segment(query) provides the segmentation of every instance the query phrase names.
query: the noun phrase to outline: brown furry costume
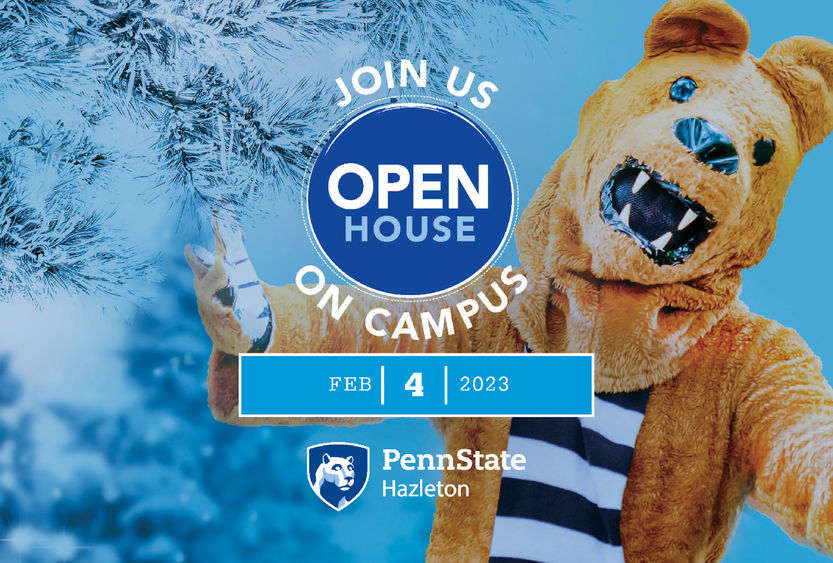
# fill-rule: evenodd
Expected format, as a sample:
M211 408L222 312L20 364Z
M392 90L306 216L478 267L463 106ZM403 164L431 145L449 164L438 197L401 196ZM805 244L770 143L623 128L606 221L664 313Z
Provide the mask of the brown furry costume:
M621 79L603 84L582 109L577 139L555 164L524 213L515 235L530 287L512 301L507 314L480 313L473 328L439 341L383 340L365 333L359 313L369 309L367 297L356 294L357 304L340 321L334 321L294 288L264 286L276 320L271 352L520 352L525 341L537 352L595 352L597 393L653 388L639 434L623 500L620 528L625 557L635 561L711 561L719 559L744 500L768 515L795 538L833 555L833 396L817 359L795 332L749 312L738 299L741 270L760 262L772 240L785 193L805 153L833 130L833 46L816 38L796 37L776 44L759 60L747 53L749 30L743 18L726 3L715 0L675 0L663 7L647 30L644 59ZM614 169L629 155L679 186L682 194L704 205L718 224L687 260L677 265L658 265L634 242L600 217L600 190ZM446 471L445 482L470 484L471 497L439 498L427 559L434 561L483 561L488 555L501 478L499 472ZM252 342L241 335L234 316L214 295L228 282L219 259L209 268L189 251L202 318L215 346L209 373L210 405L217 419L236 424L292 424L294 420L237 418L237 354L248 350ZM693 115L720 124L736 145L740 163L736 174L721 174L695 158L673 134L671 123ZM450 452L464 447L495 453L506 448L509 419L457 418L435 420ZM684 105L669 100L669 86L681 75L697 80L697 95ZM753 147L760 138L775 140L776 150L769 165L753 166ZM299 422L353 425L369 421L326 419Z

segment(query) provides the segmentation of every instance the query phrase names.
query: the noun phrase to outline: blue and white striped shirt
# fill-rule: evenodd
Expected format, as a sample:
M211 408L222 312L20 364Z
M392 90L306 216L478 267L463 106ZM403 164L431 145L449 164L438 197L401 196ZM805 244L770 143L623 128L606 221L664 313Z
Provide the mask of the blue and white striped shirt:
M633 393L597 394L595 400L595 416L590 418L516 418L512 420L507 450L510 455L520 453L528 460L524 471L507 470L503 474L490 555L490 563L571 562L620 562L624 560L619 529L622 498L633 455L633 447L644 415L650 389Z

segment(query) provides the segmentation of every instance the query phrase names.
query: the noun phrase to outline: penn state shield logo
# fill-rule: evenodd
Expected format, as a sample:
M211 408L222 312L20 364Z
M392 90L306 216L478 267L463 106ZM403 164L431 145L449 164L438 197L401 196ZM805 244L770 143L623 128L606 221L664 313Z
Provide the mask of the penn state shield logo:
M307 448L307 470L309 484L317 496L327 505L339 512L357 499L365 489L369 475L369 448L359 444L340 442L332 442L313 445Z

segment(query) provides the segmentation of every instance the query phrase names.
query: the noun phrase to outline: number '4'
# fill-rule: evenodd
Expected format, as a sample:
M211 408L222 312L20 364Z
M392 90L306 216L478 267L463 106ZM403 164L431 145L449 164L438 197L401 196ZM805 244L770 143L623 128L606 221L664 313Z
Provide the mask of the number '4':
M414 372L410 377L403 388L407 391L411 391L413 397L422 397L423 395L422 372Z

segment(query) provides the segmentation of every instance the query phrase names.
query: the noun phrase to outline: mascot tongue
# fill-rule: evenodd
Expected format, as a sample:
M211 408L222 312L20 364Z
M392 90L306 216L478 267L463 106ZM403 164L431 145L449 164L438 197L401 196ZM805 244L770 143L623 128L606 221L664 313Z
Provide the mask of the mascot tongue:
M576 237L575 218L559 186L566 158L566 153L545 179L525 211L516 230L516 238L522 264L530 283L527 290L513 299L508 310L513 323L533 352L595 353L595 392L624 392L643 389L670 379L680 371L684 355L733 307L740 288L740 268L716 272L693 281L648 286L621 281L598 280L586 274L586 249Z

